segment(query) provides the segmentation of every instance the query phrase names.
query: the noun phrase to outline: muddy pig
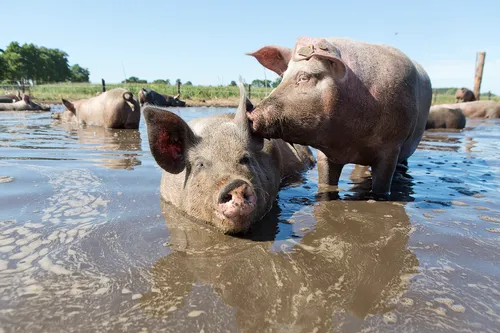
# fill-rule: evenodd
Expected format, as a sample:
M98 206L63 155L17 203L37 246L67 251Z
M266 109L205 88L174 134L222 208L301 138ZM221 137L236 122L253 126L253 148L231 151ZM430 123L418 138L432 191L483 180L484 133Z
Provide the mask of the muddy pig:
M343 166L349 163L368 165L372 168L372 192L385 194L390 191L393 175L397 165L404 165L416 149L424 131L432 97L431 81L423 68L397 49L388 46L372 44L341 38L319 38L301 37L297 41L294 49L276 46L266 46L251 54L264 66L282 76L282 82L248 114L253 132L267 138L280 138L288 142L309 145L318 149L319 183L337 185Z
M45 104L40 104L32 101L28 94L24 94L22 100L16 102L6 103L0 103L0 111L50 111L50 106Z
M162 198L193 217L211 224L221 231L230 234L246 232L253 223L261 219L272 207L283 179L293 176L315 164L310 148L298 145L291 145L281 140L265 140L251 133L245 112L253 107L246 97L244 86L240 84L240 102L236 114L227 114L195 119L188 124L178 116L167 110L148 105L142 110L146 121L151 152L159 166L163 169L160 190Z
M138 94L138 98L141 105L149 104L163 107L167 107L171 106L176 107L185 107L186 103L179 99L179 94L175 96L167 95L160 94L155 91L151 89L141 88Z
M130 129L138 129L140 121L140 104L133 98L133 93L122 88L115 88L103 93L98 96L73 102L63 99L61 100L66 107L65 112L53 114L52 117L67 122L77 122L89 125L102 126L108 128L114 128L119 129L123 128ZM133 105L132 108L129 103Z
M426 125L426 130L429 129L443 128L450 129L464 129L466 122L466 118L463 113L461 109L455 109L438 106L431 106Z

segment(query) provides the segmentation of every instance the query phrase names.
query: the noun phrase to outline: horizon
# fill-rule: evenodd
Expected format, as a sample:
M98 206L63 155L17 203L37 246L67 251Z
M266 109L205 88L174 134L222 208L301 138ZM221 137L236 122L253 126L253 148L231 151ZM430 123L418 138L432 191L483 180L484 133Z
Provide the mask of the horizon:
M477 52L486 52L481 93L500 94L500 47L495 42L496 17L500 4L492 1L484 1L473 6L467 1L424 1L409 5L392 0L377 4L366 1L336 4L317 0L316 5L267 3L261 0L245 3L223 1L212 4L196 1L188 3L149 3L142 8L130 0L123 1L119 5L89 0L84 3L64 4L64 12L56 1L39 2L28 0L23 3L23 23L19 24L19 15L5 16L0 24L7 33L0 36L0 48L4 48L13 41L60 49L68 53L69 65L78 64L90 71L90 83L100 83L102 78L108 83L119 83L132 76L151 82L158 79L190 81L195 85L227 85L242 78L248 83L255 79L275 81L277 75L261 66L253 57L244 55L266 45L278 45L293 47L298 36L329 37L344 37L366 42L391 45L401 50L424 67L431 79L433 88L462 87L473 89ZM480 9L481 15L464 16L462 8ZM40 18L54 17L58 18L39 23Z

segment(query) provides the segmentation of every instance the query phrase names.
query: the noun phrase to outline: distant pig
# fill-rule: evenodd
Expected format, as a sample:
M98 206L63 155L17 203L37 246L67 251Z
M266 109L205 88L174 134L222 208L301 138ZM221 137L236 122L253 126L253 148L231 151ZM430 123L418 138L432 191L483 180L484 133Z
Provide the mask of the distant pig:
M459 101L468 102L475 101L476 99L474 93L470 90L466 88L461 88L456 91L456 102L458 103Z
M464 115L469 118L500 118L500 103L493 101L475 101L471 102L464 103L444 104L439 104L432 107L442 107L454 109L461 109Z
M144 108L143 113L146 121L151 152L159 166L163 169L160 190L162 198L188 214L214 226L223 232L232 234L246 232L253 223L261 219L272 207L283 179L304 170L315 163L310 148L297 145L292 146L281 140L265 140L251 133L245 112L253 107L246 97L244 87L240 84L240 102L236 115L227 114L195 119L188 124L177 115L164 109L148 106Z
M0 111L50 111L50 106L45 104L40 104L33 101L30 99L29 95L25 94L22 100L12 103L0 103Z
M318 149L319 183L337 185L344 164L352 163L372 166L372 192L385 194L390 191L393 175L398 164L404 165L416 149L424 131L432 97L431 82L425 70L400 51L392 47L338 38L317 38L301 37L297 41L294 49L276 46L266 46L251 54L264 66L282 76L282 82L248 114L254 133L267 138L281 138L285 141L308 145Z
M22 99L20 91L18 90L16 94L10 93L8 93L2 96L0 96L0 103L13 103L21 100Z
M463 129L466 123L466 119L462 111L463 110L443 107L438 105L436 106L431 106L426 125L426 130L429 129L445 128L448 129Z
M112 128L119 129L123 128L128 129L138 129L140 120L140 108L139 103L133 98L133 93L121 88L116 88L103 93L98 96L87 99L79 100L72 103L65 99L61 99L66 108L62 113L52 114L53 118L61 120L65 122L76 122L89 125L102 126L108 128Z
M167 95L160 94L153 90L145 88L141 88L138 94L139 101L142 106L147 104L164 107L185 107L186 103L179 99L179 94L175 96Z

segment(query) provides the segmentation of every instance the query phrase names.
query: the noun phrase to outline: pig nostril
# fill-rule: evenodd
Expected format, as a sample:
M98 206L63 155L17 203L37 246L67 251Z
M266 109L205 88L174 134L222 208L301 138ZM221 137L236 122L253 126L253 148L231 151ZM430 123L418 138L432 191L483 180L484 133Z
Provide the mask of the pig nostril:
M232 200L232 195L228 193L229 194L224 195L222 198L221 203L226 203Z

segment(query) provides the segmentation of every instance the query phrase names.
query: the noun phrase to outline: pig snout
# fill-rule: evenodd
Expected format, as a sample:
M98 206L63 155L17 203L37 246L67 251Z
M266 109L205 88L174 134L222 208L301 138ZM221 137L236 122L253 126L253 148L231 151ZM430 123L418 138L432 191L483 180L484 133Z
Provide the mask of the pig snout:
M226 218L235 222L250 215L254 211L257 199L254 190L250 184L243 180L234 180L224 187L220 193L218 199L219 212Z

